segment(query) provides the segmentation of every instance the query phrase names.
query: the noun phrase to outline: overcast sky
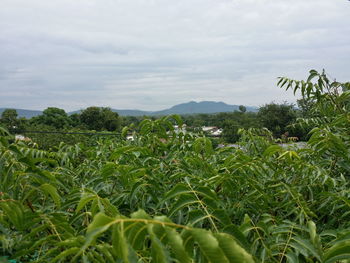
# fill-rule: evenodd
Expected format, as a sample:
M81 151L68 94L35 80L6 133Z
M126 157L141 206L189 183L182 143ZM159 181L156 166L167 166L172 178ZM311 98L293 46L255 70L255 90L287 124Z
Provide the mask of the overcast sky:
M330 75L340 81L350 81L350 1L344 0L131 0L0 0L0 107L10 107L41 110L51 106L59 107L69 111L92 106L107 106L118 109L160 110L182 102L207 100L222 101L227 103L259 106L269 102L296 101L291 92L286 92L276 87L277 77L286 76L303 80L310 69L326 70Z

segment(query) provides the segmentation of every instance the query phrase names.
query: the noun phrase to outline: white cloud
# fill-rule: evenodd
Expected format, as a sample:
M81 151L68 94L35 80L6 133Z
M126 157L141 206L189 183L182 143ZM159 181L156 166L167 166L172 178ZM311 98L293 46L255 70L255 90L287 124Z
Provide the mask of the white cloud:
M350 4L347 0L297 0L293 1L251 0L79 0L72 1L64 0L2 0L0 4L0 90L1 94L0 107L12 107L38 109L54 106L72 110L93 105L110 106L114 108L136 108L148 110L157 110L191 100L220 100L234 104L260 105L272 101L294 100L292 95L276 88L276 77L283 75L304 79L309 68L325 69L340 80L349 80L350 42L349 12Z

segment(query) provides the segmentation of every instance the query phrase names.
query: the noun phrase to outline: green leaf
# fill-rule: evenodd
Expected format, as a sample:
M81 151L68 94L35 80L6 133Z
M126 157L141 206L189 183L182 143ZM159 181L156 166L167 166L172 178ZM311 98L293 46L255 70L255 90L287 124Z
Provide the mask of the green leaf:
M307 80L307 82L309 82L314 78L320 74L315 70L310 70L310 74Z
M350 258L350 240L347 240L337 243L326 251L324 255L324 261L325 263L329 263L338 262L339 260L348 259Z
M182 184L178 184L173 187L172 188L169 192L166 193L164 198L163 201L164 201L177 196L184 193L190 193L191 191L186 185Z
M121 134L122 138L125 138L126 137L129 130L129 127L125 126L122 130Z
M153 231L153 224L148 224L147 229L148 227L148 232L150 236L151 242L151 248L152 262L159 263L169 263L170 261L169 253L166 249L162 242Z
M83 193L79 202L77 206L75 211L78 212L82 209L83 209L86 204L91 201L96 199L97 198L95 194L88 192L83 192Z
M53 185L45 183L47 184L41 184L40 189L42 190L46 193L50 195L53 200L58 208L60 208L61 204L61 199L57 191L56 187L53 186Z
M283 148L281 146L277 145L273 145L269 146L264 152L263 155L269 157L273 156L274 154L279 153L283 151Z
M76 247L71 247L73 248L70 248L62 252L53 259L52 260L51 262L56 262L64 259L71 255L76 254L80 249Z
M227 225L223 230L223 232L230 234L231 236L235 238L235 239L239 244L241 246L247 250L245 251L249 251L250 250L250 246L248 241L245 236L240 230L238 226L231 224L229 225Z
M135 252L128 242L128 241L125 236L125 224L122 222L118 224L115 224L113 227L112 243L114 251L117 257L122 259L124 263L137 263L138 259Z
M233 237L227 234L221 233L220 234L216 234L214 235L219 242L219 245L225 255L228 259L230 263L254 263L253 257L243 248L237 243Z
M169 244L171 248L174 253L174 256L179 262L184 263L191 263L192 261L185 249L183 241L180 234L175 231L177 230L166 227L168 228L165 229Z
M113 222L113 218L109 217L102 213L99 213L94 216L93 220L89 226L88 227L86 233L86 238L84 246L81 248L81 252L94 243L97 238L111 226L111 222Z
M107 162L103 167L101 171L101 175L104 179L108 179L107 178L115 173L117 165L115 163L111 162Z
M171 216L176 212L185 207L187 207L191 205L195 204L199 202L195 196L187 194L182 194L178 199L173 205L168 215Z
M211 262L229 263L230 262L219 245L219 241L214 237L212 233L206 230L200 229L194 229L190 231L195 240L198 244L200 248L201 252L208 261Z
M321 260L321 255L319 253L312 244L308 240L300 238L301 237L295 236L291 238L293 240L303 248L310 254L317 258L319 260Z

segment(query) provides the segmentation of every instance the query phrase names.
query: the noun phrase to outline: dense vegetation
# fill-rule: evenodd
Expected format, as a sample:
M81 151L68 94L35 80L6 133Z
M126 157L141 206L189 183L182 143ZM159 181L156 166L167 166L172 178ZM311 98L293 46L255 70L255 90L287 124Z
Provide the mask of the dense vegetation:
M120 139L100 139L93 144L61 145L54 151L39 150L32 142L15 142L5 129L1 130L0 157L0 253L10 259L15 259L21 262L249 262L350 262L350 194L349 187L350 165L350 83L330 82L325 74L312 71L307 81L296 81L285 78L280 78L279 85L301 93L306 101L312 101L312 117L298 120L295 125L309 129L313 126L307 145L303 148L284 148L274 143L272 133L266 129L240 129L239 148L213 149L210 139L191 133L176 132L173 127L174 122L181 126L183 121L177 116L164 117L156 120L143 120L134 134L134 141L124 140L128 130L124 128Z
M2 114L0 120L0 125L4 126L12 133L25 135L35 142L43 149L47 150L58 145L61 142L71 145L82 142L90 141L91 140L83 136L60 136L58 132L55 137L39 132L52 132L59 131L64 133L67 132L95 132L104 131L119 133L125 126L132 127L137 131L140 123L146 119L156 120L162 116L120 116L109 108L90 107L72 114L68 114L62 109L50 107L43 111L42 115L36 116L29 119L19 118L15 109L6 109ZM299 108L295 108L293 104L284 103L282 104L271 103L261 106L258 112L247 112L244 106L239 106L239 111L227 112L212 114L191 114L181 116L187 130L190 131L201 132L203 126L215 126L223 130L221 138L211 138L215 145L229 143L235 143L240 139L239 129L258 128L268 128L276 138L296 137L300 140L306 140L308 131L302 130L291 126L295 121L299 117L311 116L312 114L309 108L305 106L305 100L299 100L298 103Z

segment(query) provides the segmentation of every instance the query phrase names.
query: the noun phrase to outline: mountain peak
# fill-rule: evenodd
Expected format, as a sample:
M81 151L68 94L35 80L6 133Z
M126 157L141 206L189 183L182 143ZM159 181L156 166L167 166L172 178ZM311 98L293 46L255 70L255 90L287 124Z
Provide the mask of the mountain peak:
M230 105L220 101L219 102L213 101L199 101L201 102L190 101L190 102L179 104L172 107L163 111L153 112L152 115L158 115L181 114L194 114L207 113L207 114L223 112L230 112L234 111L239 110L239 105ZM257 109L258 108L252 107L246 107L248 111L256 111Z
M188 101L190 102L175 105L170 108L164 110L158 111L153 111L131 110L127 110L111 109L115 112L122 116L138 116L147 115L151 116L177 114L210 114L222 112L231 112L239 110L239 105L230 105L225 103L221 101L202 101L198 102L194 101ZM17 109L19 117L23 117L30 118L34 116L41 115L43 111L37 111ZM255 107L246 106L247 111L257 111L257 108ZM71 112L68 114L79 113L82 111L80 110L78 111ZM0 108L0 114L6 109Z

